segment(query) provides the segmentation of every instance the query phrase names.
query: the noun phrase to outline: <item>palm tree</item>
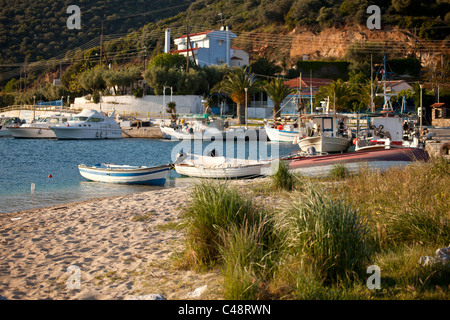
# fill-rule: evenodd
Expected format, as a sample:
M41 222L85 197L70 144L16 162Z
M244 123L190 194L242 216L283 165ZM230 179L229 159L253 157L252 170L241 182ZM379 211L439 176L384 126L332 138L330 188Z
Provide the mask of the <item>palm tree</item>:
M277 78L278 79L273 79L265 84L263 88L266 92L269 98L273 101L274 105L273 110L273 116L274 122L280 115L280 110L281 112L280 106L283 101L289 94L294 91L286 86L283 79Z
M351 89L350 86L341 79L337 79L339 80L334 81L330 84L319 89L318 96L315 103L319 104L322 99L329 98L330 104L330 109L334 109L335 111L339 111L348 108L351 101L354 98L355 94Z
M245 69L239 68L234 68L227 73L222 81L217 84L211 91L212 92L224 93L230 97L237 105L237 113L240 125L245 123L245 108L246 96L245 92L247 87L247 101L249 101L252 94L258 90L260 85L258 81L255 80L254 74L250 74L249 70L246 67Z
M176 103L174 102L169 102L167 105L167 107L166 112L170 114L172 122L175 122L177 118L176 107Z

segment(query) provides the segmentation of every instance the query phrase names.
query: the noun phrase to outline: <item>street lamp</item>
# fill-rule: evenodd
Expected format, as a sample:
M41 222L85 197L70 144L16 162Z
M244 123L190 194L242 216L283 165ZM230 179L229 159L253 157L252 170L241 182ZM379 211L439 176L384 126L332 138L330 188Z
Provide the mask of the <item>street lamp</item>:
M33 96L33 122L35 119L35 115L36 107L35 100L36 96Z
M247 118L248 115L247 110L247 96L248 88L244 88L245 92L245 120L246 130L248 129L248 125Z
M422 116L423 112L422 105L422 93L423 85L421 84L419 84L420 90L420 108L418 114L419 112L420 129L419 127L420 132L419 133L419 138L422 133Z

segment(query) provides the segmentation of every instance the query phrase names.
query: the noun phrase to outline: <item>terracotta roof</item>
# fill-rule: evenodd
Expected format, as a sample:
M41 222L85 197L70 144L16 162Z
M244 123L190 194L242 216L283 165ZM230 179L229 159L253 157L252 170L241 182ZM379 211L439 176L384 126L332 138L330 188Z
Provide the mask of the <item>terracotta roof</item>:
M318 87L328 85L334 81L331 79L319 78L315 78L309 79L311 78L302 78L302 87L309 87L310 85L314 87ZM300 83L299 82L299 78L289 80L285 81L285 85L291 88L298 88Z
M438 108L444 108L442 107L448 108L449 106L445 103L435 103L433 104L429 107Z

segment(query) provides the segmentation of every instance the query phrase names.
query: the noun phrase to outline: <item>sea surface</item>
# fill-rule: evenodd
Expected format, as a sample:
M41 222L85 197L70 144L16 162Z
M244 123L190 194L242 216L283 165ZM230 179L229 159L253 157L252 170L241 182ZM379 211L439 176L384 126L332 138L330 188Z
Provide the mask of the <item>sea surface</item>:
M282 156L299 150L297 145L289 143L276 143L261 141L248 142L240 141L229 142L222 144L218 142L187 142L153 139L84 140L18 139L11 137L0 137L0 214L40 207L56 205L71 202L159 189L188 185L193 183L193 179L181 176L172 169L164 187L136 185L110 184L88 181L80 175L77 166L81 164L92 165L98 163L110 163L134 165L159 165L174 162L179 151L205 154L214 147L220 154L230 157L253 159L261 159ZM35 185L32 193L32 184Z

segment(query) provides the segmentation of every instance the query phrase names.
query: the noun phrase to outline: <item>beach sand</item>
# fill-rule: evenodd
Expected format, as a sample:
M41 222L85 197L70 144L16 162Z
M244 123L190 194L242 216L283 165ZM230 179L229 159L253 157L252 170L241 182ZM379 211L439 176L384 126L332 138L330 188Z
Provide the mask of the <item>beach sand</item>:
M180 208L188 198L190 188L186 186L73 203L0 215L0 299L17 300L28 300L51 299L57 300L78 299L107 300L135 299L150 294L160 294L167 299L190 299L195 289L207 285L206 291L195 299L220 299L221 279L219 270L208 273L196 273L192 271L175 268L172 257L183 250L184 242L182 229L175 227L180 221Z

